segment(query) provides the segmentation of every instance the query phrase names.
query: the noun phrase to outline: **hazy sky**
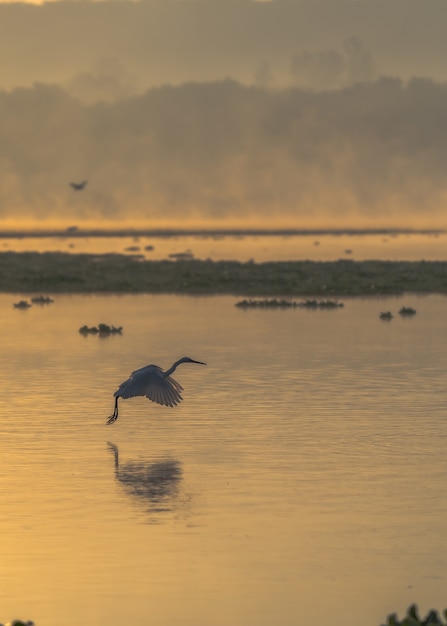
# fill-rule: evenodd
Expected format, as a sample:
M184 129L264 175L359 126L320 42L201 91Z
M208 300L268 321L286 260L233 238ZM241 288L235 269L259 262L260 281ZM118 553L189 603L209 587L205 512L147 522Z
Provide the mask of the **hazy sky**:
M247 0L159 0L90 2L73 0L36 5L19 3L0 4L0 56L9 62L0 66L0 160L1 164L0 217L47 218L76 223L86 219L189 223L205 221L216 224L248 220L265 226L447 226L445 190L447 82L446 0L274 0L264 3ZM67 183L88 178L86 190L74 193Z

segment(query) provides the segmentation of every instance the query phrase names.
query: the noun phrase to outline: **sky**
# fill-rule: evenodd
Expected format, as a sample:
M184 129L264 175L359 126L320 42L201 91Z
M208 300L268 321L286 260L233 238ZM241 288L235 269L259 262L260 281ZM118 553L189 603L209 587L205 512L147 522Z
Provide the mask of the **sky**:
M447 43L443 27L447 20L447 3L443 0L224 0L56 1L43 4L0 2L0 57L9 61L0 66L0 227L17 223L103 224L186 227L252 226L270 228L383 228L447 228L447 195L445 189L447 90ZM83 191L74 191L68 183L89 180Z

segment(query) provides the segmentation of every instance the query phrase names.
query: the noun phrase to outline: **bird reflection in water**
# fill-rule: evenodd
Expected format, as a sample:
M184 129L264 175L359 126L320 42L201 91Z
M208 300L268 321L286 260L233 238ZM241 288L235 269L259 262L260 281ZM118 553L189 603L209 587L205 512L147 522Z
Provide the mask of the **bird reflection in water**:
M182 479L182 471L180 463L176 460L170 459L153 462L144 461L130 461L120 464L119 455L119 450L116 445L109 442L107 446L114 456L115 477L124 488L125 492L140 502L150 514L159 514L172 512L176 507L176 501L179 497L180 483Z

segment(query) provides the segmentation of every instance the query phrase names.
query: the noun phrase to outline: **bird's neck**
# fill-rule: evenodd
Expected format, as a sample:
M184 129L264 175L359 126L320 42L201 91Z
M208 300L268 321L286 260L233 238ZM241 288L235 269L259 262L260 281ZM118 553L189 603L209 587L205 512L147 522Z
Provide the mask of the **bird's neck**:
M169 369L164 372L164 376L166 377L172 374L178 366L179 365L184 362L185 362L185 358L181 358L172 365Z

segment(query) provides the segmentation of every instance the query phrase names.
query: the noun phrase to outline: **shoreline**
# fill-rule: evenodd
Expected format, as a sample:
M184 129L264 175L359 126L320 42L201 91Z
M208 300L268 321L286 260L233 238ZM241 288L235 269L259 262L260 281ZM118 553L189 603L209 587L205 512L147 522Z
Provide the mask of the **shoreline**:
M47 238L76 238L91 237L95 238L122 237L140 237L171 238L188 236L193 237L205 237L214 238L227 237L276 236L280 237L297 236L357 236L380 235L384 236L415 235L435 236L445 234L447 230L436 228L422 229L400 228L341 228L337 229L325 228L279 228L275 229L261 228L160 228L85 228L73 226L66 228L19 229L0 229L0 239Z
M77 254L58 252L0 252L0 292L29 294L82 293L160 294L227 295L251 297L282 296L313 296L324 297L401 295L405 293L434 294L447 294L447 261L357 261L346 259L334 261L281 261L257 263L253 262L194 260L144 260L139 257L119 254Z

